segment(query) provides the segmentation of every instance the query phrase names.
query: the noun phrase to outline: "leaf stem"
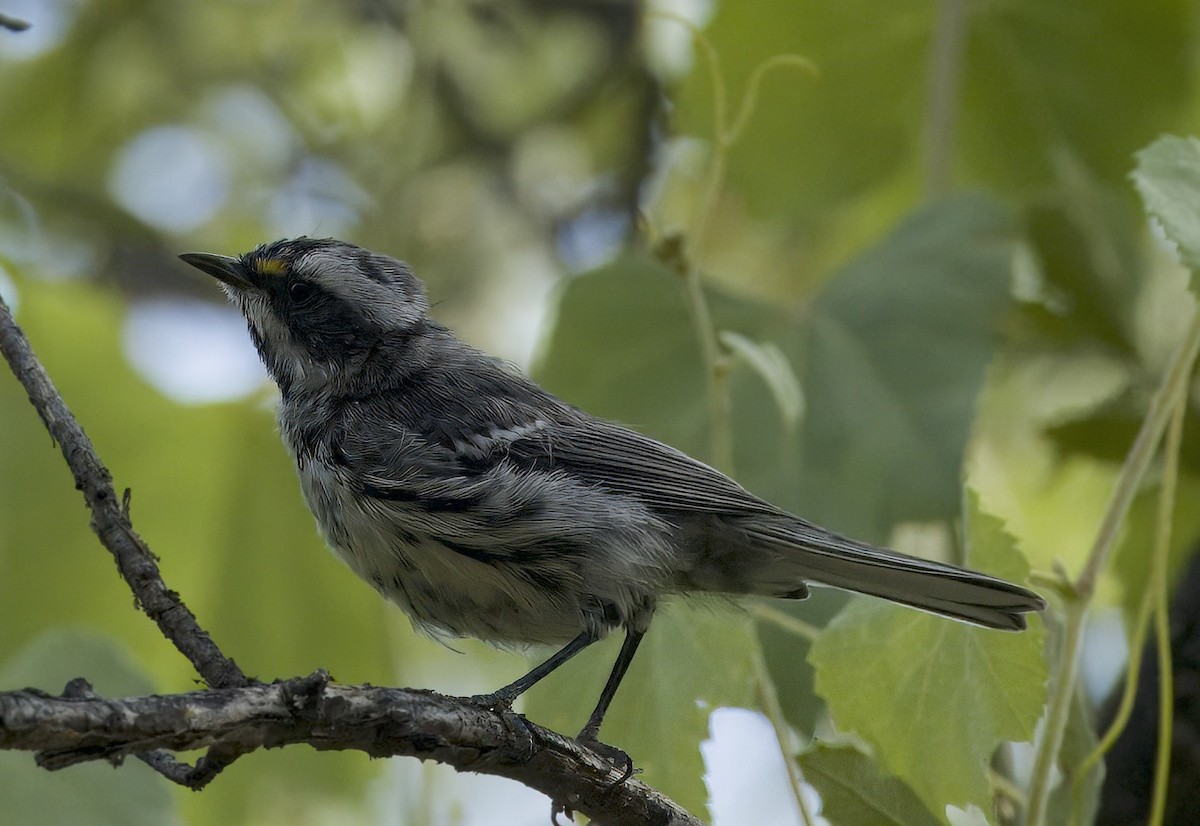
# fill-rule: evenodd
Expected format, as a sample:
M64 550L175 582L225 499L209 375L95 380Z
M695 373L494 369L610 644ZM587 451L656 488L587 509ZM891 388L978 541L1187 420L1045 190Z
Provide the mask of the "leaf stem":
M1200 311L1194 316L1185 339L1176 352L1162 384L1152 399L1150 407L1119 476L1097 538L1084 569L1075 582L1081 599L1091 600L1099 574L1105 569L1115 546L1121 525L1166 428L1179 396L1184 394L1200 347Z
M791 742L791 732L779 702L775 687L767 668L763 654L761 641L756 630L752 629L753 637L752 652L753 664L761 702L766 715L771 723L787 770L789 780L800 811L802 823L806 826L815 826L816 820L807 803L803 792L804 778L795 757Z
M768 622L785 631L793 634L814 643L821 634L821 629L779 609L764 603L755 602L750 604L748 609L750 614L758 619Z
M711 460L716 467L727 473L733 473L732 419L731 404L727 381L728 373L728 360L720 348L715 327L705 293L699 269L694 260L690 256L684 276L686 293L693 324L699 340L703 365L705 373L710 425L710 442Z
M713 119L712 126L713 152L700 197L693 213L688 235L693 241L681 273L685 283L688 305L699 342L705 375L710 424L710 459L716 467L728 473L733 473L732 406L728 387L729 359L721 348L704 289L700 263L709 234L708 230L726 175L729 153L748 123L757 103L762 80L772 70L789 67L797 68L817 74L816 66L805 58L792 54L776 55L759 63L751 75L733 120L728 117L728 93L717 50L701 29L685 17L669 11L652 11L648 15L673 22L688 29L702 57L712 88Z
M1067 602L1061 649L1062 653L1044 733L1037 749L1031 784L1027 822L1031 826L1043 826L1047 809L1055 760L1061 748L1070 710L1071 702L1080 664L1079 654L1089 602L1077 598Z

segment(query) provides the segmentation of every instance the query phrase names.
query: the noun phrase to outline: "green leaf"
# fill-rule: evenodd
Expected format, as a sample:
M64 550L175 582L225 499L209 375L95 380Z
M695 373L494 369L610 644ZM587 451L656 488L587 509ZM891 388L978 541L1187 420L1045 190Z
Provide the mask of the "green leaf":
M708 715L719 706L757 707L757 694L750 646L758 644L748 618L725 607L672 603L659 610L605 721L600 739L626 751L642 771L641 779L663 791L693 813L704 812L708 797L699 743L709 735ZM613 639L582 654L528 692L524 709L531 720L573 736L587 719L612 666L619 642Z
M1187 3L1174 0L1132 5L1124 0L1060 0L1051 6L1039 0L1014 0L969 14L963 83L958 102L961 111L956 137L973 180L986 180L991 187L1029 192L1054 180L1055 152L1065 148L1104 179L1114 181L1126 173L1130 153L1153 137L1174 114L1186 112L1191 94L1186 52L1193 36L1186 25L1191 12Z
M698 341L688 308L682 280L659 261L635 252L569 282L559 302L557 321L534 374L548 389L592 414L622 422L704 460L709 459L709 409ZM785 507L797 507L795 435L786 429L767 385L750 371L735 371L729 376L738 479L750 489ZM716 329L733 331L750 340L773 343L793 362L799 351L801 331L780 309L735 297L714 288L706 290Z
M1009 293L1012 229L1005 209L981 196L963 196L920 209L828 284L813 307L810 338L802 376L809 402L803 436L801 484L805 515L859 537L882 541L898 521L949 518L958 511L962 456L1001 322L1012 305Z
M56 826L67 823L83 826L156 826L181 822L167 782L136 760L127 760L119 770L103 762L84 764L53 773L37 767L30 753L0 752L0 798L3 802L5 821L30 826ZM137 668L128 651L107 637L83 630L55 629L36 638L0 668L0 687L32 686L53 692L61 691L68 680L81 676L87 678L101 696L115 697L150 694L153 690L151 679Z
M936 826L939 822L904 783L883 773L870 757L854 747L817 743L796 758L801 768L805 781L814 786L821 795L823 817L840 826Z
M1078 348L1082 342L1097 343L1120 352L1133 351L1130 310L1145 282L1144 217L1131 201L1126 182L1108 184L1098 179L1073 156L1058 152L1056 195L1046 203L1036 203L1024 212L1025 236L1036 261L1039 284L1035 297L1041 300L1021 305L1030 327L1057 348Z
M1194 274L1200 270L1200 139L1193 137L1164 136L1137 153L1137 167L1132 176L1148 212L1158 220L1166 235L1177 247L1180 259Z
M816 690L826 699L836 725L856 732L872 745L883 768L909 785L933 813L943 813L947 804L991 811L991 795L985 772L989 758L1002 742L1031 740L1045 700L1046 669L1042 654L1043 633L1040 619L1033 617L1030 630L1019 634L976 628L878 601L859 599L834 620L813 647L810 658L816 669ZM1020 582L1027 574L1027 565L999 520L980 512L973 495L969 504L968 541L974 566Z
M699 450L705 443L704 377L698 358L699 352L684 300L681 280L654 259L632 255L569 281L559 302L557 322L534 375L549 389L593 414L626 422L687 451Z
M142 671L126 648L111 638L83 629L58 627L44 632L14 654L0 670L0 687L36 687L55 694L69 681L78 677L85 677L100 696L115 697L153 694L155 688L152 679Z

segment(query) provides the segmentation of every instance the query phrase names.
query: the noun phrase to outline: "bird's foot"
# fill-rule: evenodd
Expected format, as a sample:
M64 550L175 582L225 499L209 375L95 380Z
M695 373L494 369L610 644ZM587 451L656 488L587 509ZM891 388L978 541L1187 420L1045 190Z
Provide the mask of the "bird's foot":
M576 743L591 751L613 765L613 767L621 771L620 777L612 784L611 789L619 786L628 780L636 771L631 757L623 750L600 741L595 731L585 728L575 739Z
M599 756L621 772L620 776L608 786L608 792L626 782L637 771L630 756L625 751L599 741L596 731L589 726L579 733L575 739L577 744ZM556 799L552 800L551 819L553 826L560 826L559 815L565 816L567 823L574 823L574 810L571 804Z

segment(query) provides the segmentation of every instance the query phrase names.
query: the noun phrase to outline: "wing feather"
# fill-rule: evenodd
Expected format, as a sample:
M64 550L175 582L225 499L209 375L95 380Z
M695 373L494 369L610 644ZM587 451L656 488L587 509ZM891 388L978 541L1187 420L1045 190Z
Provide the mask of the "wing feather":
M584 482L594 484L613 492L635 497L651 508L665 511L734 514L780 514L778 509L751 494L726 475L670 446L619 425L595 419L579 423L561 424L543 429L543 433L512 441L505 452L510 459L564 470Z

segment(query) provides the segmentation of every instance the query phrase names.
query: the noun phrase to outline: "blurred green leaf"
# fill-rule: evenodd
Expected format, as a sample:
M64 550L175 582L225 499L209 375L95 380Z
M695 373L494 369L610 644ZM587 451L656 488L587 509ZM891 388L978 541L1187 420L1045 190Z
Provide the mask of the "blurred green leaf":
M941 822L931 814L911 790L900 781L883 773L870 757L854 747L817 743L796 757L806 781L817 789L822 799L821 815L838 826L934 826Z
M1196 273L1200 270L1200 138L1190 137L1163 136L1151 145L1137 153L1138 165L1132 176L1148 212L1158 220L1166 235L1176 246L1180 259L1193 273L1193 290Z
M75 766L53 773L37 767L30 753L0 751L0 798L3 802L5 822L27 826L167 826L181 822L167 782L137 760L128 760L117 768L102 761ZM100 696L115 697L146 695L153 692L153 682L139 670L127 650L113 640L90 631L60 628L42 633L0 667L0 687L36 687L56 694L74 677L86 677Z
M1030 629L1018 635L977 628L878 601L861 599L835 618L812 648L810 659L817 671L816 684L838 726L856 732L872 745L882 767L911 787L931 811L941 816L947 804L991 811L991 791L985 771L988 760L1002 742L1031 740L1046 697L1046 667L1042 652L1043 632L1040 619L1033 617ZM1017 581L1025 580L1029 569L999 520L979 511L976 496L971 495L967 532L971 566Z
M1195 86L1187 57L1193 37L1190 5L1184 0L1132 5L1122 0L1063 0L1052 5L1036 0L977 5L962 11L961 31L945 20L953 7L905 0L881 5L864 0L833 3L769 0L756 4L720 3L705 33L716 49L733 109L755 67L771 54L802 54L820 69L817 79L781 72L765 79L756 109L729 159L729 190L758 217L787 216L802 254L780 264L813 275L909 210L927 166L928 136L941 128L952 131L952 155L933 161L946 164L960 182L1037 199L1056 180L1055 153L1068 151L1103 180L1116 183L1128 172L1130 155L1162 130L1191 116ZM707 140L712 138L713 92L707 71L692 71L677 94L678 130ZM961 64L951 65L940 80L958 90L948 124L930 123L931 52L962 45Z
M739 477L752 490L811 519L865 538L882 540L896 521L950 517L957 512L962 455L1001 320L1009 309L1011 226L1004 209L982 196L964 196L922 209L847 267L818 296L803 326L784 309L735 298L713 288L708 293L716 328L774 346L798 369L807 409L798 438L791 436L771 409L771 396L757 382L731 380ZM592 413L619 420L704 459L706 451L707 409L699 350L679 278L656 261L629 256L569 282L536 376L551 390Z
M809 343L801 375L809 403L803 431L801 488L806 515L864 538L882 541L897 521L948 518L958 511L961 463L977 400L1010 299L1012 229L1006 211L989 199L971 194L919 209L883 240L850 264L818 297L812 311Z
M832 4L769 1L766 5L720 4L705 33L717 51L728 92L730 110L735 110L755 69L766 58L787 52L802 55L816 65L820 77L789 71L774 72L764 79L756 107L729 160L729 183L757 213L802 215L856 195L893 173L912 150L920 111L909 92L923 83L924 70L916 56L923 52L922 31L932 21L928 5L902 1L882 7L862 0ZM713 91L706 71L694 71L687 78L678 95L680 131L711 139ZM870 15L873 24L865 29L860 25L864 15Z
M1189 4L1180 0L1133 5L1121 0L1063 0L1050 6L1037 0L1020 0L971 10L961 107L961 147L972 177L1004 191L1043 186L1055 178L1055 152L1067 149L1104 180L1117 181L1127 173L1130 153L1154 137L1164 119L1183 116L1192 86L1184 50L1188 37Z
M1087 455L1116 464L1123 462L1140 428L1145 409L1145 400L1138 394L1127 392L1094 410L1087 412L1084 418L1075 419L1051 426L1044 432L1063 450ZM1200 471L1200 440L1185 440L1181 446L1181 462L1184 470ZM1185 422L1185 432L1200 432L1200 413L1191 408Z
M699 352L683 298L681 280L652 258L632 255L568 281L557 305L557 317L534 374L547 388L595 415L620 420L685 450L700 452L706 441L706 409L703 404L704 378L698 359Z
M1036 331L1056 347L1104 346L1122 355L1132 350L1133 322L1129 310L1145 281L1145 258L1142 248L1144 220L1132 202L1126 185L1108 185L1098 180L1074 157L1062 152L1056 165L1058 178L1055 196L1030 206L1024 214L1024 231L1037 262L1038 297L1021 306Z

